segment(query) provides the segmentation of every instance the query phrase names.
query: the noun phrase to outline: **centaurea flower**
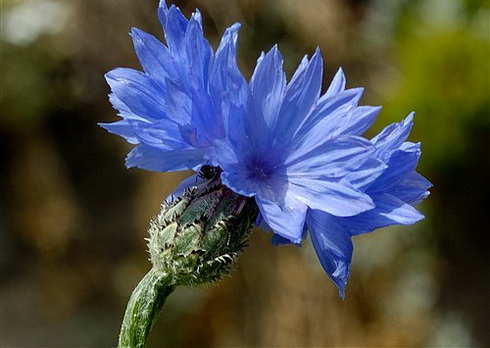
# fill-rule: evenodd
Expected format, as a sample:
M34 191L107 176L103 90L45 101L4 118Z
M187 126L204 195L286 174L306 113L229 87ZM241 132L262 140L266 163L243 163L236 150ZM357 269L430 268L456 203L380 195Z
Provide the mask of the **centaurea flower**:
M261 56L249 83L237 68L236 54L238 23L227 29L215 54L203 34L200 12L196 11L188 21L176 6L169 7L161 0L158 12L165 33L166 45L139 29L132 29L131 34L137 55L144 71L117 68L105 75L112 91L109 98L123 120L101 126L136 145L126 159L127 166L163 172L190 169L203 172L184 181L162 207L162 211L150 227L149 246L153 268L138 286L130 299L121 331L120 345L143 346L152 325L166 298L178 284L195 284L218 279L228 268L245 244L252 222L262 220L273 232L273 244L300 243L309 235L322 265L344 296L353 248L350 237L393 224L412 224L424 217L412 206L428 196L429 182L415 171L420 155L420 145L406 141L413 123L412 114L399 124L392 124L371 140L361 137L376 119L381 107L358 106L363 88L347 89L343 70L339 70L326 92L322 96L323 62L319 48L311 58L305 57L288 83L283 68L283 60L277 46Z

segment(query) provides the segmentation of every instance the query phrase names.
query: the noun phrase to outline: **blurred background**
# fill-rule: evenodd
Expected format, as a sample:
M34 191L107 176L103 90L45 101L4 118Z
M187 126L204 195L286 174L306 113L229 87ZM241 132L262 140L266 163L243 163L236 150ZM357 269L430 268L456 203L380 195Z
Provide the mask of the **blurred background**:
M250 245L231 275L217 285L177 290L170 298L151 336L150 347L325 347L329 346L442 347L490 347L490 264L489 260L490 168L490 60L489 3L483 0L213 0L191 1L175 1L187 16L198 6L204 14L205 33L215 48L225 28L238 20L242 25L239 50L240 68L248 78L259 54L277 42L285 58L285 68L290 77L302 56L320 46L325 58L325 86L341 65L346 73L349 87L367 87L362 103L384 107L369 136L414 110L418 113L410 140L424 143L420 171L434 183L431 196L419 207L428 218L414 226L387 228L355 238L355 251L346 299L339 299L336 288L325 275L308 241L304 247L271 247L268 234L254 230ZM120 138L107 133L96 125L118 119L106 98L109 91L102 74L117 66L140 68L128 33L132 25L162 37L156 14L158 0L3 0L1 14L1 106L0 133L1 333L1 347L114 347L123 313L131 291L149 268L144 238L149 221L158 212L161 201L187 173L164 174L124 168L124 157L131 147Z

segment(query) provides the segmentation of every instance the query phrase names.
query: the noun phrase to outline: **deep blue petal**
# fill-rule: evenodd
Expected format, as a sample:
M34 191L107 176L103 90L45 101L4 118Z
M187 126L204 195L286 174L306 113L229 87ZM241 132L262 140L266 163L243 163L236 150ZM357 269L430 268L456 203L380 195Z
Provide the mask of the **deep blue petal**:
M201 164L205 164L206 160L204 159L205 151L200 149L189 149L172 151L168 151L142 144L134 148L128 155L126 159L126 165L128 168L132 167L136 167L152 171L166 172L192 169Z
M326 213L315 210L309 210L306 219L307 224L315 251L324 269L328 275L338 287L340 296L344 298L345 294L345 290L350 271L349 269L353 251L353 246L350 234L343 225L338 223L338 219Z
M148 120L144 118L134 114L131 111L127 106L127 105L122 102L114 93L110 93L109 96L109 100L112 105L114 109L118 110L118 115L125 119L126 120L131 120L138 121L149 122Z

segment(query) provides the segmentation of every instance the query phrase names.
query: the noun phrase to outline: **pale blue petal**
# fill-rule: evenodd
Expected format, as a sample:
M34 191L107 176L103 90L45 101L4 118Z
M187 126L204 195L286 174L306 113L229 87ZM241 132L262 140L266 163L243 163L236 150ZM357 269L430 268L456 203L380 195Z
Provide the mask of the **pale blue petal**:
M371 138L371 142L376 146L376 154L379 158L386 159L390 156L390 151L396 150L404 143L411 131L413 124L413 119L414 113L410 113L402 122L392 124L388 126L372 139Z
M315 148L309 148L303 146L290 155L286 161L288 168L288 174L292 176L309 177L339 178L360 167L369 157L374 152L374 148L370 142L363 138L354 136L342 136L337 138L327 140Z
M188 86L183 84L183 82L181 81L166 80L167 92L163 97L165 105L165 110L167 114L168 118L181 125L189 124L191 123L191 119L193 103Z
M123 120L110 123L99 123L99 125L111 133L118 135L124 138L128 143L133 144L138 144L139 141L134 132L130 124L127 120Z
M287 143L300 125L302 124L316 102L320 94L322 82L323 61L318 48L311 60L307 65L305 70L304 63L304 59L285 91L284 98L275 129L276 134L281 135L278 138L280 143Z
M304 204L286 196L285 200L285 204L278 205L278 204L256 197L256 201L263 218L275 233L289 240L293 243L300 243L302 239L303 230L307 208Z
M171 5L169 9L165 4L161 4L165 1L162 1L158 10L158 15L161 23L164 30L165 36L166 41L169 47L172 51L177 52L181 50L181 45L184 38L188 23L188 21L178 8L174 5Z
M353 235L372 231L379 228L395 224L409 225L421 220L425 217L413 207L410 205L390 194L383 193L381 194L372 194L371 196L376 205L376 208L353 217L342 219L346 226L348 226Z
M305 204L310 208L325 211L335 216L344 217L353 216L374 208L375 206L370 196L356 189L348 181L332 182L325 180L313 180L297 178L295 179L290 179L290 184L289 189L291 197Z
M359 88L357 89L351 89L340 93L332 97L317 103L302 125L298 127L295 135L293 141L297 146L301 146L307 148L312 148L328 139L338 135L340 130L344 125L349 112L356 106L363 93L363 89Z
M349 114L347 120L344 124L339 131L339 134L362 135L374 122L382 107L362 106L353 109Z
M415 170L421 154L420 148L420 144L406 143L410 145L405 147L400 150L393 151L387 163L388 168L383 173L372 185L368 187L368 192L375 192L386 191L397 184Z
M203 31L200 22L200 14L197 10L196 13L192 15L188 25L184 40L184 45L190 69L188 71L188 75L182 78L188 78L194 84L198 85L199 89L204 89L208 82L208 74L211 57L213 52L209 43L204 37Z
M214 149L216 161L221 168L224 172L237 172L239 167L239 163L241 162L241 158L237 154L236 148L232 145L228 139L215 139L213 145L214 143Z
M144 144L164 150L181 150L189 147L180 136L179 127L177 124L167 119L163 119L151 124L145 123L133 123L132 125L134 134L136 135L139 141Z
M258 63L250 82L251 90L255 107L255 115L250 115L254 118L249 121L252 123L264 122L266 124L258 124L255 128L266 126L271 131L275 126L283 98L283 95L286 84L286 78L283 69L283 58L275 45ZM262 142L269 139L261 139Z
M237 48L238 32L240 28L240 24L236 23L225 31L222 39L216 54L213 68L211 72L210 81L210 91L216 106L221 105L220 112L224 115L231 115L235 120L239 116L231 113L229 103L233 103L236 106L242 104L244 100L248 99L249 90L247 82L239 70L236 61L236 52Z
M204 164L205 151L200 149L189 149L172 151L168 151L142 144L134 148L128 155L126 159L126 165L128 168L132 167L136 167L152 171L165 172L185 170L194 168L200 164Z
M141 72L136 70L123 68L118 68L111 71L105 75L107 81L110 86L112 91L120 102L124 103L129 110L134 114L142 118L150 121L162 118L166 116L165 105L162 98L164 93L148 76Z
M112 105L114 109L118 110L118 115L125 119L125 120L129 120L145 122L150 122L150 121L140 116L136 115L133 113L131 111L114 93L110 93L109 96L109 100Z
M313 210L309 210L306 217L307 224L315 251L323 267L327 274L337 286L339 290L339 294L343 299L345 295L345 290L349 276L350 270L349 271L353 250L353 246L350 235L344 226L338 223L339 219L321 211Z
M357 189L363 191L368 187L386 170L387 166L383 161L372 158L369 158L363 165L356 169L349 172L344 178L348 181Z
M147 74L154 79L159 82L160 85L164 85L164 79L168 78L177 79L177 73L175 69L175 63L171 55L166 46L153 36L137 28L132 28L130 35L131 35L137 56L142 66Z
M339 68L330 85L326 92L322 97L322 99L329 98L344 91L345 89L346 83L346 79L344 74L342 68Z

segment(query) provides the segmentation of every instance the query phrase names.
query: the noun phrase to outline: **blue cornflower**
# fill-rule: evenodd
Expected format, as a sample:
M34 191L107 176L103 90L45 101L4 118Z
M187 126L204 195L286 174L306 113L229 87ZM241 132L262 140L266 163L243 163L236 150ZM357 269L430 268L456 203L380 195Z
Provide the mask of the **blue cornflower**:
M227 29L215 54L203 34L201 15L197 9L188 21L174 4L169 8L165 1L161 1L158 10L159 18L165 32L166 46L152 35L133 27L131 33L136 53L144 71L125 68L117 68L106 74L106 79L111 88L110 100L123 120L107 124L100 124L107 130L123 137L130 143L138 145L127 155L126 166L156 171L174 171L199 167L209 159L209 150L214 139L226 137L226 126L223 121L223 115L227 113L228 105L240 92L235 90L236 84L234 80L241 76L236 65L236 55L237 35L240 25L236 24Z
M154 37L137 29L131 31L137 55L145 72L128 69L116 69L105 75L112 90L110 100L123 120L102 126L137 146L127 156L127 166L157 171L169 171L200 168L204 163L220 167L222 181L228 188L241 195L254 198L260 212L260 218L274 233L273 244L300 243L309 233L322 266L344 296L352 253L352 236L394 224L411 224L424 218L413 206L428 196L429 182L415 171L420 155L420 145L406 141L413 123L412 114L400 123L388 126L371 141L361 136L375 120L381 107L358 106L363 88L347 89L343 70L339 70L326 92L322 96L323 62L319 49L311 58L305 56L288 84L285 76L281 55L276 46L260 57L250 82L246 81L237 68L236 55L238 23L227 29L215 54L203 34L200 14L197 10L188 21L175 6L167 7L165 1L160 1L159 16L164 29L167 46ZM195 176L184 181L174 194L178 195L198 180Z

